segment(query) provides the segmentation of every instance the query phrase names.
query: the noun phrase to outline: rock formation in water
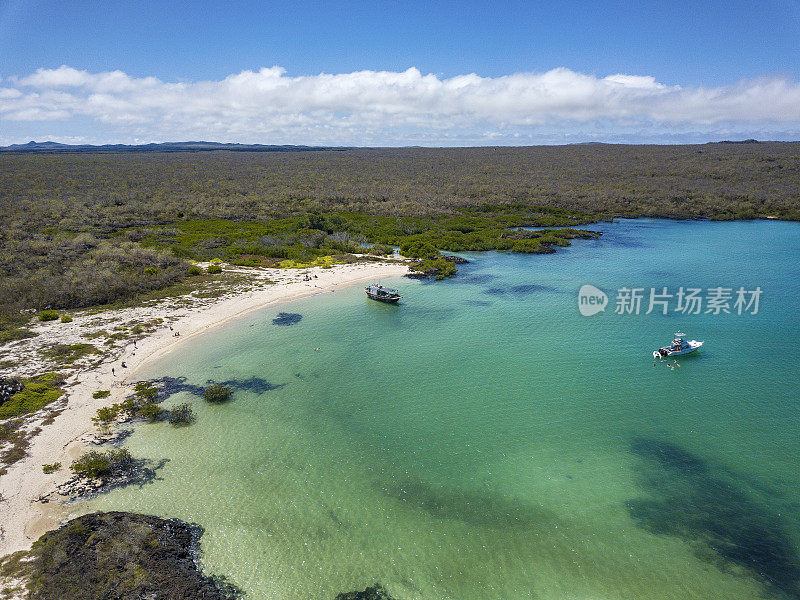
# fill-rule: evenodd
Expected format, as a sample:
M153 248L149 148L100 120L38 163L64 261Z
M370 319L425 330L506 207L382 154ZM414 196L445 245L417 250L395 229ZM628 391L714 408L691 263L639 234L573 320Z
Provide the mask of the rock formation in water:
M224 580L205 576L195 562L201 528L173 519L168 520L148 515L121 512L91 513L72 520L55 530L47 533L37 540L29 552L10 555L0 566L0 575L25 579L30 600L68 599L73 600L139 600L144 598L194 600L228 600L239 596L239 592Z
M376 583L374 586L366 588L364 591L359 592L359 591L344 593L342 593L336 596L336 600L394 600L386 591L381 584Z

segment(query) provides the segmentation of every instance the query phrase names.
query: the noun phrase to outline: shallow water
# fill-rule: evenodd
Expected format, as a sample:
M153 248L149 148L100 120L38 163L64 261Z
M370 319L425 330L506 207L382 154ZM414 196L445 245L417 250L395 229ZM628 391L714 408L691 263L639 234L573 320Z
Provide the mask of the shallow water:
M470 254L457 279L433 284L406 280L382 281L402 289L404 304L394 307L367 300L359 286L283 305L291 324L272 307L212 332L151 368L146 377L185 377L188 385L166 403L191 401L199 419L192 427L141 424L125 443L135 455L169 461L158 471L159 479L143 487L117 490L92 501L91 508L137 510L196 522L205 527L203 561L209 571L227 574L253 598L324 599L380 581L400 599L597 598L677 599L800 598L800 412L796 352L800 345L800 224L774 222L709 223L638 220L598 225L605 234L598 240L581 240L553 255ZM758 314L613 314L617 288L727 287L763 290ZM675 370L652 362L651 353L679 329L707 344ZM610 295L607 311L588 318L578 313L577 292L583 284L594 284ZM211 379L237 386L233 401L213 407L191 392Z

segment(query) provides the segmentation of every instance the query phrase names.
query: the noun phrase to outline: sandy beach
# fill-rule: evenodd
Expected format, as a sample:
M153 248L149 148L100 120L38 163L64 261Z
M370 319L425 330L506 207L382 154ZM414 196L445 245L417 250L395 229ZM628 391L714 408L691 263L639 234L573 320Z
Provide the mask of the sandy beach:
M407 272L407 266L400 263L359 263L298 271L266 269L249 272L253 277L276 282L270 285L248 286L214 299L197 299L193 302L175 302L174 298L152 305L103 313L104 322L146 321L158 324L152 332L107 354L105 360L96 366L80 369L69 379L64 410L32 439L26 457L8 467L8 472L0 477L0 556L29 548L33 541L68 518L75 509L58 501L42 503L38 499L53 493L56 487L70 479L69 464L83 452L97 431L91 420L98 408L121 401L128 395L141 367L177 349L189 340L214 328L258 309L320 293L330 293L347 286L400 275ZM35 355L35 346L57 343L73 343L85 336L87 325L98 321L96 314L75 317L74 323L43 323L36 326L38 337L3 349L5 355L24 359ZM41 465L56 463L63 465L55 474L44 474ZM110 396L98 400L91 396L96 390L111 390ZM35 361L27 360L28 368L36 368ZM311 281L304 281L305 272L312 276Z

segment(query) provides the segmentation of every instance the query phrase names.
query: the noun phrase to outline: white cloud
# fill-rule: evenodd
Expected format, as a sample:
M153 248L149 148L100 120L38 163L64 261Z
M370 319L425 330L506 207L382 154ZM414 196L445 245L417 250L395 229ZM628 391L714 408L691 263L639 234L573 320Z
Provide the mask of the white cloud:
M371 71L291 77L279 66L233 74L221 80L171 84L152 77L134 78L121 71L91 73L64 66L54 69L40 69L28 76L5 78L0 86L0 122L88 121L117 139L133 137L155 139L207 139L285 143L329 143L352 144L423 142L467 138L490 140L563 130L584 131L588 139L598 131L623 132L638 128L671 134L684 129L763 127L795 129L800 121L800 84L781 76L742 81L733 86L689 88L660 83L650 76L615 74L600 78L560 68L543 73L519 73L493 78L471 74L443 78L411 68L403 72Z

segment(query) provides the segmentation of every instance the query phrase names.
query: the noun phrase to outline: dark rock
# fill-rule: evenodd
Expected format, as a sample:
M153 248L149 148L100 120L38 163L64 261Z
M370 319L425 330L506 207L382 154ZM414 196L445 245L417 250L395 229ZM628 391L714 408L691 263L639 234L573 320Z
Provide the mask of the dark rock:
M8 401L13 396L24 389L24 385L20 380L13 378L0 378L0 405Z
M179 598L183 600L227 600L241 595L234 587L222 579L203 575L197 564L198 543L203 531L198 527L173 519L168 520L148 515L121 512L91 513L72 520L56 530L45 534L34 543L23 565L29 588L29 600L68 598L72 600L138 600L144 598Z
M368 587L363 591L359 592L359 591L345 593L341 593L336 596L336 600L394 600L386 591L381 584L376 583L373 587Z
M471 262L461 257L456 256L452 255L442 255L441 257L450 262L457 264L468 264Z
M277 317L272 320L273 324L281 326L287 326L295 324L302 320L302 315L294 313L288 313L280 312Z

